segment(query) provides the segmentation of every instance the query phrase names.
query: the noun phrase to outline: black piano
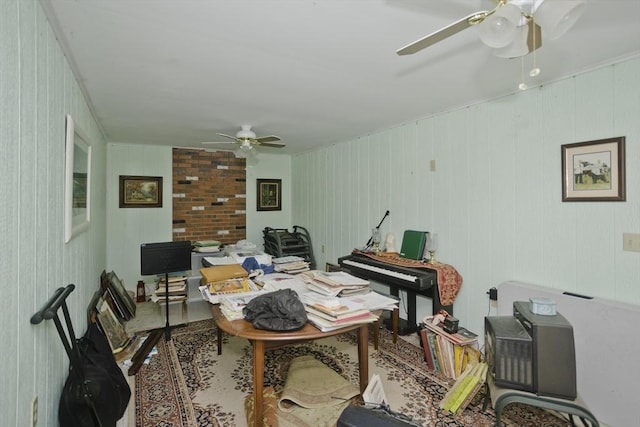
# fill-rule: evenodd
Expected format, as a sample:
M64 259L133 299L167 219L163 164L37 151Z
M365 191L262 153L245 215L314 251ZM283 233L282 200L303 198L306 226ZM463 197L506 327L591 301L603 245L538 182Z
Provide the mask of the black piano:
M400 318L399 334L406 335L417 331L416 312L416 295L419 294L432 299L432 313L434 314L443 309L453 316L453 305L442 305L439 296L436 271L427 269L402 267L382 262L358 253L354 253L337 259L341 269L357 277L378 282L385 285L389 286L391 295L398 297L400 288L407 293L407 318L406 323Z

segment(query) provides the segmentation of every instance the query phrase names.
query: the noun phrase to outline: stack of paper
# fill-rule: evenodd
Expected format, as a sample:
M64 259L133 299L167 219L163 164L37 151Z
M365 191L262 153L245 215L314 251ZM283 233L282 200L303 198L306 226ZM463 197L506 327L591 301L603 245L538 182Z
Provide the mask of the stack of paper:
M307 271L309 271L309 263L304 258L297 256L288 256L284 257L274 258L273 257L272 262L274 265L274 270L277 272L282 272L291 274L295 274Z
M323 331L328 331L355 324L370 323L379 318L363 305L342 298L328 297L319 294L315 292L308 292L299 296L304 305L308 319L312 323L319 329Z
M244 318L243 309L252 299L268 292L264 290L255 291L233 294L219 295L220 309L223 315L229 320L235 320Z
M316 270L312 270L307 272L302 273L301 276L307 283L310 289L323 295L332 296L347 296L357 294L364 294L370 291L369 281L358 278L342 271L336 272L327 272Z
M272 256L256 249L252 250L232 251L226 252L228 256L232 258L239 264L243 264L246 259L251 257L255 259L259 263L257 264L268 266L272 264Z

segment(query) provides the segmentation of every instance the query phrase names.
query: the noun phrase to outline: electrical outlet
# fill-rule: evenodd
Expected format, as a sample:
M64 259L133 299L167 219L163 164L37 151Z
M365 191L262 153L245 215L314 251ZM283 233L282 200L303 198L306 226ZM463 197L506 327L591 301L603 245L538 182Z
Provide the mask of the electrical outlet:
M436 170L436 160L431 159L429 163L430 170L431 172L435 172Z
M37 395L33 397L31 404L31 425L32 427L36 427L38 422L38 399Z
M623 233L623 251L631 251L640 252L640 234L634 233Z

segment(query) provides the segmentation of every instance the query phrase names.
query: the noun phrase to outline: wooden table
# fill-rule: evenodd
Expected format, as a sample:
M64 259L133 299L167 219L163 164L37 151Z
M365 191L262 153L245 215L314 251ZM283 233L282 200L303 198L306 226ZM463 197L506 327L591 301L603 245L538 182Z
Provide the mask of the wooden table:
M348 326L331 332L323 332L308 323L301 329L291 332L276 332L257 329L249 322L245 320L228 321L222 314L218 305L211 304L210 309L217 326L218 354L221 354L222 332L250 340L253 350L253 371L254 427L261 427L263 423L262 413L263 409L263 396L265 351L287 345L320 339L353 331L357 331L358 339L358 355L360 388L361 394L366 389L368 382L368 324L363 324Z

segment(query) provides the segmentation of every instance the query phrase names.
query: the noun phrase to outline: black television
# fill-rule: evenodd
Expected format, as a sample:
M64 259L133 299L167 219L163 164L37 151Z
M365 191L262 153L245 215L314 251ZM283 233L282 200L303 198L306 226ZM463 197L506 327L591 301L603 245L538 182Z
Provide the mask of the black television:
M574 400L577 396L575 350L573 327L559 312L553 315L539 315L531 312L529 302L515 301L513 305L513 316L485 316L485 357L489 366L488 374L493 376L494 383L500 387L526 391L540 395Z
M170 242L148 243L140 245L141 274L146 275L163 274L183 271L187 271L191 269L191 250L192 246L190 241L174 241Z

